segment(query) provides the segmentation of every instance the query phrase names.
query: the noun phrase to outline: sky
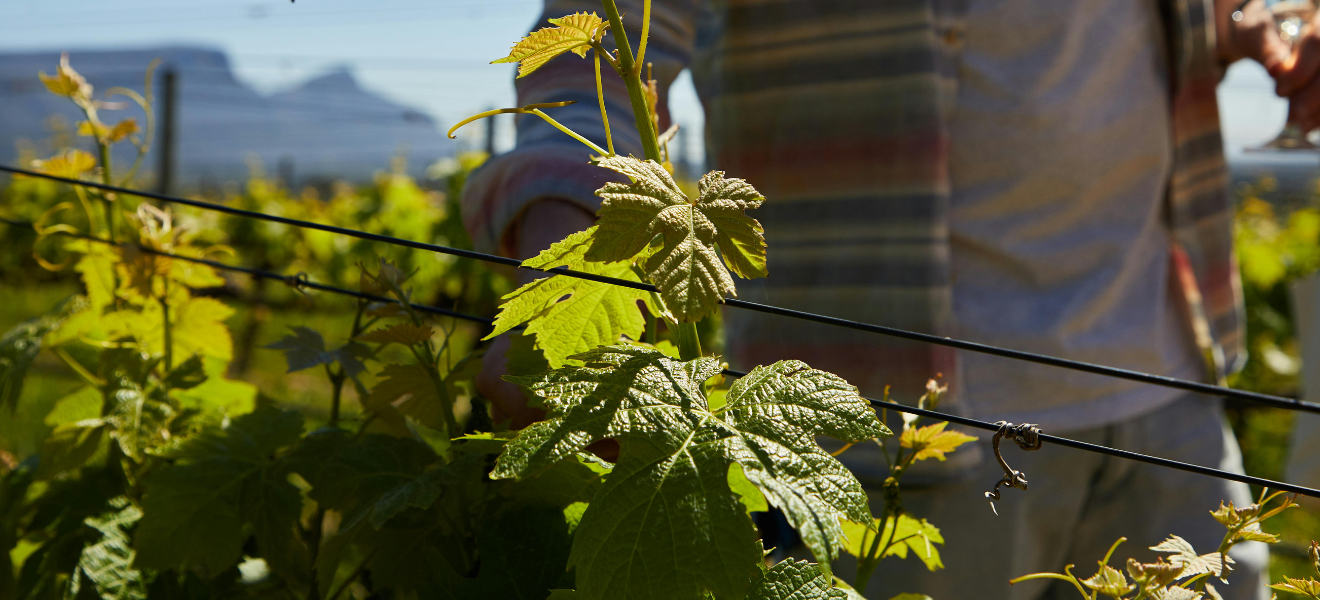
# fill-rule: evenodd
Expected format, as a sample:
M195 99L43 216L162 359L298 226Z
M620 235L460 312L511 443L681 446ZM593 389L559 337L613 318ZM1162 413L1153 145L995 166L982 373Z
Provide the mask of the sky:
M529 31L540 12L541 0L299 0L296 4L283 0L76 0L0 0L0 52L9 51L151 47L166 44L202 45L226 51L239 78L263 93L284 90L331 69L346 65L366 89L431 115L445 128L462 118L488 108L513 105L513 65L490 65L488 61L505 56L510 46ZM685 73L672 96L674 118L684 126L700 130L702 120L700 107ZM511 120L500 122L497 148L512 146Z
M489 65L488 61L506 55L508 47L531 28L539 13L540 0L299 0L295 5L285 0L114 0L112 9L105 0L3 0L0 4L0 51L149 47L175 43L215 47L228 53L239 78L262 92L280 91L339 66L348 66L365 88L428 113L444 127L466 116L490 107L513 105L513 65ZM1232 68L1220 89L1226 146L1231 158L1242 158L1242 148L1268 141L1282 125L1287 103L1273 96L1269 78L1257 64L1242 62ZM701 130L702 114L686 73L673 88L671 102L674 119L694 133ZM500 123L497 149L512 145L511 122Z

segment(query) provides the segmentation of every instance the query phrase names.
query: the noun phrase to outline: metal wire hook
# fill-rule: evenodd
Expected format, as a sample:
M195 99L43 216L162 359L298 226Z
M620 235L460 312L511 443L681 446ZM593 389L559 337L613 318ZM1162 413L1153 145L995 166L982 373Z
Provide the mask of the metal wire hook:
M995 515L998 514L993 501L1000 499L1000 487L1004 485L1026 491L1028 483L1024 472L1015 470L1010 467L1002 456L1000 449L1000 439L1008 435L1023 451L1034 451L1041 448L1040 429L1033 424L1027 423L1016 425L1002 420L995 423L998 428L993 438L992 443L994 454L1005 474L1003 478L995 484L994 488L985 494Z
M286 276L283 278L283 282L291 288L304 295L308 295L304 289L309 282L309 276L304 272L299 272L292 275Z

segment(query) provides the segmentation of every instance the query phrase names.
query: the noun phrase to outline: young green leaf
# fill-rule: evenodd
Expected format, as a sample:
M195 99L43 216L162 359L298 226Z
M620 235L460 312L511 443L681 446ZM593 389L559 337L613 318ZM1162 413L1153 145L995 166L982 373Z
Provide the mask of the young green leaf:
M1129 582L1121 571L1107 565L1101 565L1099 570L1093 577L1080 581L1086 586L1108 596L1118 598L1134 590L1135 586Z
M764 198L742 179L725 179L722 172L712 172L703 177L699 185L699 197L693 202L682 192L667 171L655 161L644 161L630 157L615 156L603 159L599 164L628 176L632 183L608 183L596 193L603 198L596 234L585 257L591 261L630 261L646 248L657 235L662 238L662 247L645 261L646 276L657 288L668 309L681 321L695 322L714 310L724 297L737 294L729 269L743 278L766 277L764 239L761 225L744 212L759 207Z
M1150 590L1148 597L1152 600L1201 600L1204 596L1199 592L1185 588L1175 586L1173 587L1158 588ZM1207 594L1214 588L1207 585Z
M845 550L855 556L863 556L877 537L882 543L889 542L892 546L883 550L882 556L896 556L901 559L906 559L910 550L915 557L923 563L930 572L944 567L936 544L943 544L944 540L939 529L924 519L918 519L907 514L900 514L897 519L875 519L871 527L856 522L844 522L843 528L848 540Z
M87 518L83 523L101 533L101 539L83 548L78 563L78 572L74 579L77 584L85 585L80 579L85 578L95 589L100 598L108 600L143 600L147 597L146 586L141 573L133 564L135 556L125 529L130 528L141 518L142 512L125 498L120 497L112 501L112 505L120 510L99 516ZM80 597L77 590L71 590L69 597L75 598Z
M1170 535L1168 539L1150 549L1159 552L1172 553L1168 558L1171 563L1181 566L1182 570L1178 578L1190 577L1204 573L1210 573L1222 579L1230 569L1234 561L1230 555L1213 552L1198 556L1192 545L1184 539L1176 535Z
M846 590L833 587L831 577L821 570L820 565L790 558L776 564L765 572L761 579L757 581L747 596L747 600L847 600L849 596Z
M513 46L508 56L491 62L493 64L519 62L518 79L533 72L552 59L566 52L571 51L583 58L593 42L599 42L609 25L595 14L582 12L559 18L552 18L548 21L556 27L546 27L531 33Z
M16 409L28 369L42 347L42 338L62 322L64 316L53 314L27 320L13 327L0 338L0 408L7 407L12 411Z
M946 421L918 428L909 428L903 431L900 437L900 445L905 448L909 448L915 451L914 461L920 461L933 458L944 462L946 452L951 452L964 443L979 439L956 430L945 431Z
M552 276L531 282L506 295L490 337L501 334L523 323L529 323L523 335L535 336L537 348L541 349L552 369L566 365L569 356L601 346L619 342L622 335L637 340L645 330L646 320L638 306L638 301L644 301L650 293L610 284L561 276ZM627 262L611 263L583 263L576 268L585 272L634 281L639 281Z
M1284 582L1272 584L1268 587L1278 590L1306 596L1315 599L1320 597L1320 583L1312 579L1296 579L1284 576Z
M143 514L134 539L138 566L151 569L192 568L209 576L220 573L237 563L242 554L245 525L255 525L259 553L279 553L292 543L294 528L301 512L301 498L297 488L286 480L287 471L274 457L275 451L296 442L302 432L302 416L296 412L264 408L234 419L226 429L206 432L185 442L177 451L175 464L163 467L148 476L142 502Z
M525 385L542 398L550 413L549 419L524 429L498 459L492 478L525 478L574 455L596 440L613 436L621 445L620 459L586 512L576 532L571 563L576 566L578 589L586 598L700 598L705 589L724 597L743 597L756 573L761 551L741 496L728 486L729 465L736 462L769 502L785 513L820 560L833 559L843 542L839 519L870 520L865 493L851 473L815 443L816 434L858 441L889 434L854 388L841 379L792 360L758 368L734 385L720 414L710 412L701 384L721 371L718 361L708 358L679 363L652 349L620 344L573 356L587 364L509 380Z

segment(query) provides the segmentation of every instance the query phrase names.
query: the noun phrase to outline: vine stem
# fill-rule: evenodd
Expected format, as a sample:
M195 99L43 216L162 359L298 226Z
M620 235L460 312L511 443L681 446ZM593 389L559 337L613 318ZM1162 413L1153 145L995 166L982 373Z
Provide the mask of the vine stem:
M593 52L595 71L595 75L598 98L609 154L609 156L614 156L615 152L603 91L600 62L601 56L601 50L596 50Z
M165 373L167 373L172 369L173 363L173 345L169 305L169 280L167 274L163 279L163 293L160 300L162 311L162 317L164 341L164 357Z
M661 157L657 134L654 128L645 93L641 80L641 68L634 60L615 0L601 0L603 11L607 14L618 50L618 73L622 77L627 88L638 131L646 158L660 163ZM649 23L643 22L643 36L640 47L646 47L645 33L649 33ZM649 17L649 10L646 10L643 17ZM644 5L649 9L649 0Z

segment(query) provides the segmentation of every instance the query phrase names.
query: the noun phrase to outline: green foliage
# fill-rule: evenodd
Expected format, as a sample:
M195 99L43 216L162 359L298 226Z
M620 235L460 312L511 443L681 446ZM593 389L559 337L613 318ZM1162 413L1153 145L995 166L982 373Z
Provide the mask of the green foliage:
M752 588L747 597L748 600L823 600L830 599L847 600L850 596L847 591L833 586L830 576L815 564L790 558L780 562L768 569Z
M856 441L889 434L853 387L834 376L792 360L758 368L735 384L719 414L709 411L701 384L719 373L719 364L711 358L679 363L656 351L634 346L612 346L572 357L585 362L584 367L566 367L538 376L511 378L539 395L551 412L547 420L525 429L502 453L492 477L528 477L606 437L620 440L620 461L585 514L575 536L572 563L577 569L578 590L587 597L696 598L704 588L722 596L741 597L755 573L755 534L739 495L728 487L729 464L739 463L748 479L777 507L785 512L819 559L829 561L844 541L838 519L869 520L864 492L849 472L814 443L814 434ZM639 571L641 565L668 564L666 571L648 569L643 576L624 577L620 574ZM747 565L746 570L734 571L722 565ZM640 537L649 541L641 546L630 541Z
M229 569L241 559L246 526L257 532L258 554L270 561L288 553L293 542L293 527L301 512L300 491L286 480L286 467L274 458L275 451L296 443L302 431L302 416L267 408L236 418L224 429L207 431L186 442L173 452L174 464L161 468L147 479L142 505L144 514L138 527L135 543L138 565L151 569L190 568L210 577Z

